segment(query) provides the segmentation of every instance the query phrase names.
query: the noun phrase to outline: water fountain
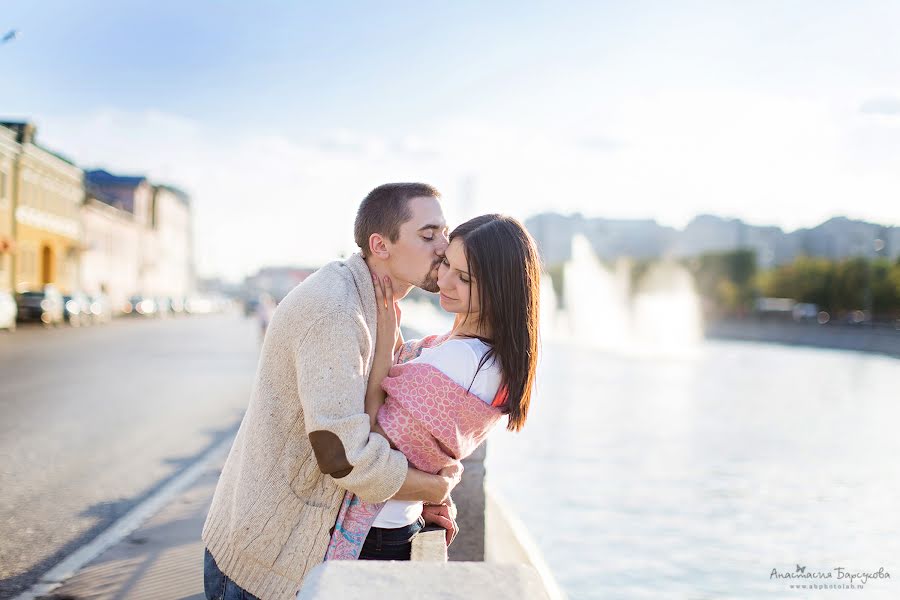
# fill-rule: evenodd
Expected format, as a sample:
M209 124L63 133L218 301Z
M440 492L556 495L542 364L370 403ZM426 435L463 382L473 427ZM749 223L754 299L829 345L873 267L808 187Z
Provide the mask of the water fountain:
M557 300L549 274L542 282L542 334L544 339L632 355L650 355L683 356L692 354L701 338L700 304L691 275L684 267L673 261L663 261L652 266L631 289L631 262L619 259L611 269L597 258L589 241L582 234L573 237L571 259L564 265L561 303Z
M666 260L651 266L640 280L633 296L632 306L635 342L642 348L653 348L656 353L675 355L696 347L702 337L702 325L700 303L693 278L686 268L673 261Z

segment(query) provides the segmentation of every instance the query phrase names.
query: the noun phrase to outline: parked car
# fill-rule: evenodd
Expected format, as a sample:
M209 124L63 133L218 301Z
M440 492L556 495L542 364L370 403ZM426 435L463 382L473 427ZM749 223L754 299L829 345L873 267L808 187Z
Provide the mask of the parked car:
M184 297L180 297L176 296L171 299L171 303L172 311L178 315L182 315L186 313L186 300Z
M130 297L123 310L124 313L138 316L155 316L157 312L157 306L155 301L151 298L147 298L138 295Z
M796 321L809 321L816 320L820 312L818 306L812 303L798 303L793 306L792 313L793 319Z
M59 291L52 285L46 285L42 291L27 291L17 294L16 299L18 310L18 322L38 321L48 326L62 324L64 320L64 303L63 298Z
M0 329L6 329L10 331L15 331L18 311L17 305L15 299L11 293L0 290Z
M91 303L88 297L79 291L70 295L63 296L64 304L64 318L66 322L75 327L90 325L93 320L91 312Z
M90 309L92 317L92 321L95 323L109 323L112 319L112 307L108 298L103 293L90 298Z
M159 297L155 299L156 311L157 312L156 316L161 317L168 317L173 311L172 306L171 299L167 297Z

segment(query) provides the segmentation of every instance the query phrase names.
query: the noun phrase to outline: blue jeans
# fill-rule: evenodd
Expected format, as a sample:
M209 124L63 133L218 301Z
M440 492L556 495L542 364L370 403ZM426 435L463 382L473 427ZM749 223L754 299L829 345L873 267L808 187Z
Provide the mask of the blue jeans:
M206 548L204 559L204 581L205 595L208 600L259 600L257 597L244 590L226 576L219 568L210 552Z
M418 520L407 526L394 529L388 529L372 527L368 534L359 557L360 560L410 560L411 556L412 540L426 525L421 515Z

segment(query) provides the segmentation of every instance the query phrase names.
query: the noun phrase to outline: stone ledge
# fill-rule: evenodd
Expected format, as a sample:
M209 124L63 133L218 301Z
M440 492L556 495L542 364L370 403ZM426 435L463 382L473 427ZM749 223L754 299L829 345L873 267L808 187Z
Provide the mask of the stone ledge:
M446 540L446 534L444 528L429 526L417 534L412 540L411 557L411 561L424 562L422 561L445 563L448 559Z
M386 598L415 598L419 600L550 600L542 581L536 570L529 566L475 562L450 562L446 563L377 561L333 561L320 564L310 572L297 596L297 600L320 600L351 597L355 600L382 600Z

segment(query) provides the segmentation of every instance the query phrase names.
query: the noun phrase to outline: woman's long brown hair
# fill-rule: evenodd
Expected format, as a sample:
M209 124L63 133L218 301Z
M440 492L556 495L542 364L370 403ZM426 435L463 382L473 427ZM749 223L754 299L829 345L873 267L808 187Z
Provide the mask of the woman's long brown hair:
M477 283L481 320L490 326L490 338L479 337L491 347L479 363L479 370L490 358L498 361L502 376L502 386L506 393L504 411L508 416L508 431L519 431L525 423L529 408L537 361L539 329L540 261L534 241L521 223L510 217L497 214L489 214L474 218L458 226L450 235L450 242L457 238L462 242L468 263L469 274Z

